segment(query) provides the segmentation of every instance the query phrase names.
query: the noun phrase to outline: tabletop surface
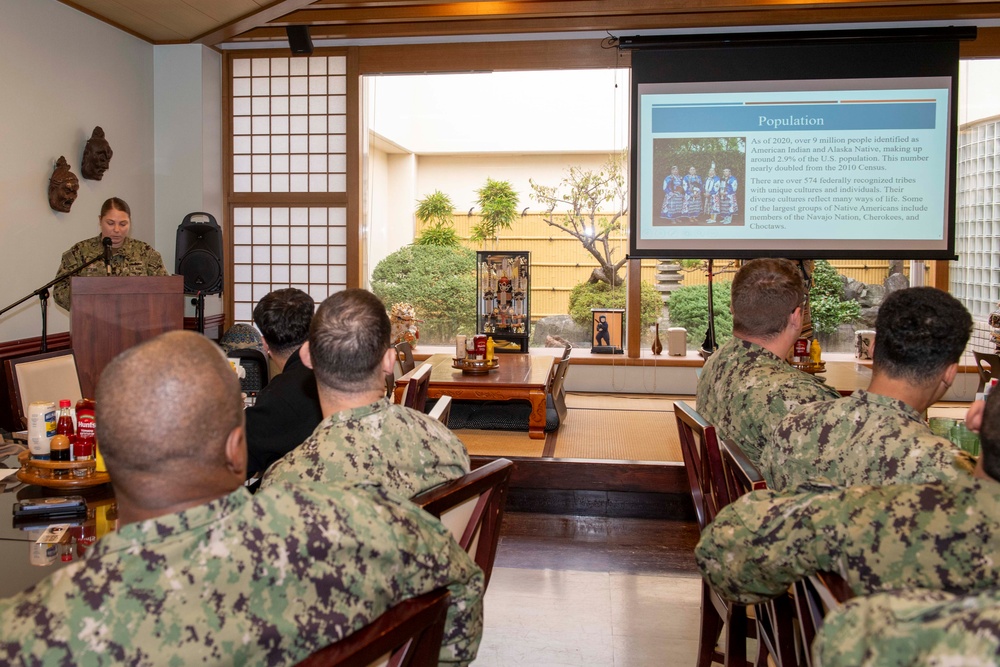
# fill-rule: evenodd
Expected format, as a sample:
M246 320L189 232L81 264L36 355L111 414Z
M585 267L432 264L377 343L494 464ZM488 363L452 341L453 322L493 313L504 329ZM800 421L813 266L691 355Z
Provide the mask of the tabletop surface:
M80 559L96 539L116 526L116 508L112 487L108 484L77 490L58 490L32 485L22 484L12 475L0 482L0 563L4 563L0 575L0 598L8 597L28 588L65 565ZM14 525L12 509L15 503L21 500L67 495L79 495L84 497L88 506L88 517L79 519L38 520L35 525ZM73 559L65 562L59 555L50 563L43 565L32 565L32 551L35 541L49 524L70 523L71 542L68 556ZM19 467L16 457L9 457L0 461L0 467L11 468Z
M434 354L423 363L432 365L430 385L458 385L481 386L485 384L498 387L508 386L513 387L544 388L548 383L555 357L547 355L515 354L497 354L498 368L485 374L468 374L451 366L455 362L450 354ZM396 383L404 383L409 380L409 373L399 379Z

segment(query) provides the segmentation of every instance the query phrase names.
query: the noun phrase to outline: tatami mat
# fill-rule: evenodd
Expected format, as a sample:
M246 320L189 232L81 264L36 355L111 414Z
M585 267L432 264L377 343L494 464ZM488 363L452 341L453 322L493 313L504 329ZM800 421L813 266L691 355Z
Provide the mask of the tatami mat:
M584 458L641 461L678 461L682 459L673 411L609 410L574 409L570 411L565 424L561 425L557 435L554 453L555 458Z
M546 439L531 440L527 432L465 429L453 431L465 445L469 455L488 456L507 456L542 457Z
M678 462L682 460L673 412L673 399L680 398L691 401L691 397L609 396L605 395L567 394L569 411L566 419L556 432L547 434L545 440L531 440L526 432L496 431L461 429L454 431L467 447L470 455L540 457L545 455L560 458Z

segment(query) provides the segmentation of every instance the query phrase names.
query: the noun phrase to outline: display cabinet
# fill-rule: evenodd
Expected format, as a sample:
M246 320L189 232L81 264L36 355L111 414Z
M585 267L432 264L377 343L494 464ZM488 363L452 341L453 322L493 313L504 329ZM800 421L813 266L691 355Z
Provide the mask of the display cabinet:
M509 350L527 352L530 335L530 253L526 251L478 251L477 256L477 332L491 336L498 351Z

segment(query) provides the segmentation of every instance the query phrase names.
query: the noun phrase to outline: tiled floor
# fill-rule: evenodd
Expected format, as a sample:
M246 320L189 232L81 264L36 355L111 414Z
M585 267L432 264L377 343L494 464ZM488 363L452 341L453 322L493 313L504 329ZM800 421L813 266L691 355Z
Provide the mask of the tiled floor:
M692 550L697 531L689 525L666 521L507 514L505 528L485 603L485 630L475 667L544 667L548 666L641 667L687 666L696 664L701 580L695 574Z

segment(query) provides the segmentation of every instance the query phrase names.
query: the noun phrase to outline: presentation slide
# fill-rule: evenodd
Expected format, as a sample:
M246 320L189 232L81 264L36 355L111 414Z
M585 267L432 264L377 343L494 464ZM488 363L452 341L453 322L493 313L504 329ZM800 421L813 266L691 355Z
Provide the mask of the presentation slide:
M950 76L883 79L752 81L638 84L638 144L637 251L664 251L675 257L710 247L716 258L763 248L771 252L808 247L816 257L902 247L914 252L940 252L948 248L951 80Z

